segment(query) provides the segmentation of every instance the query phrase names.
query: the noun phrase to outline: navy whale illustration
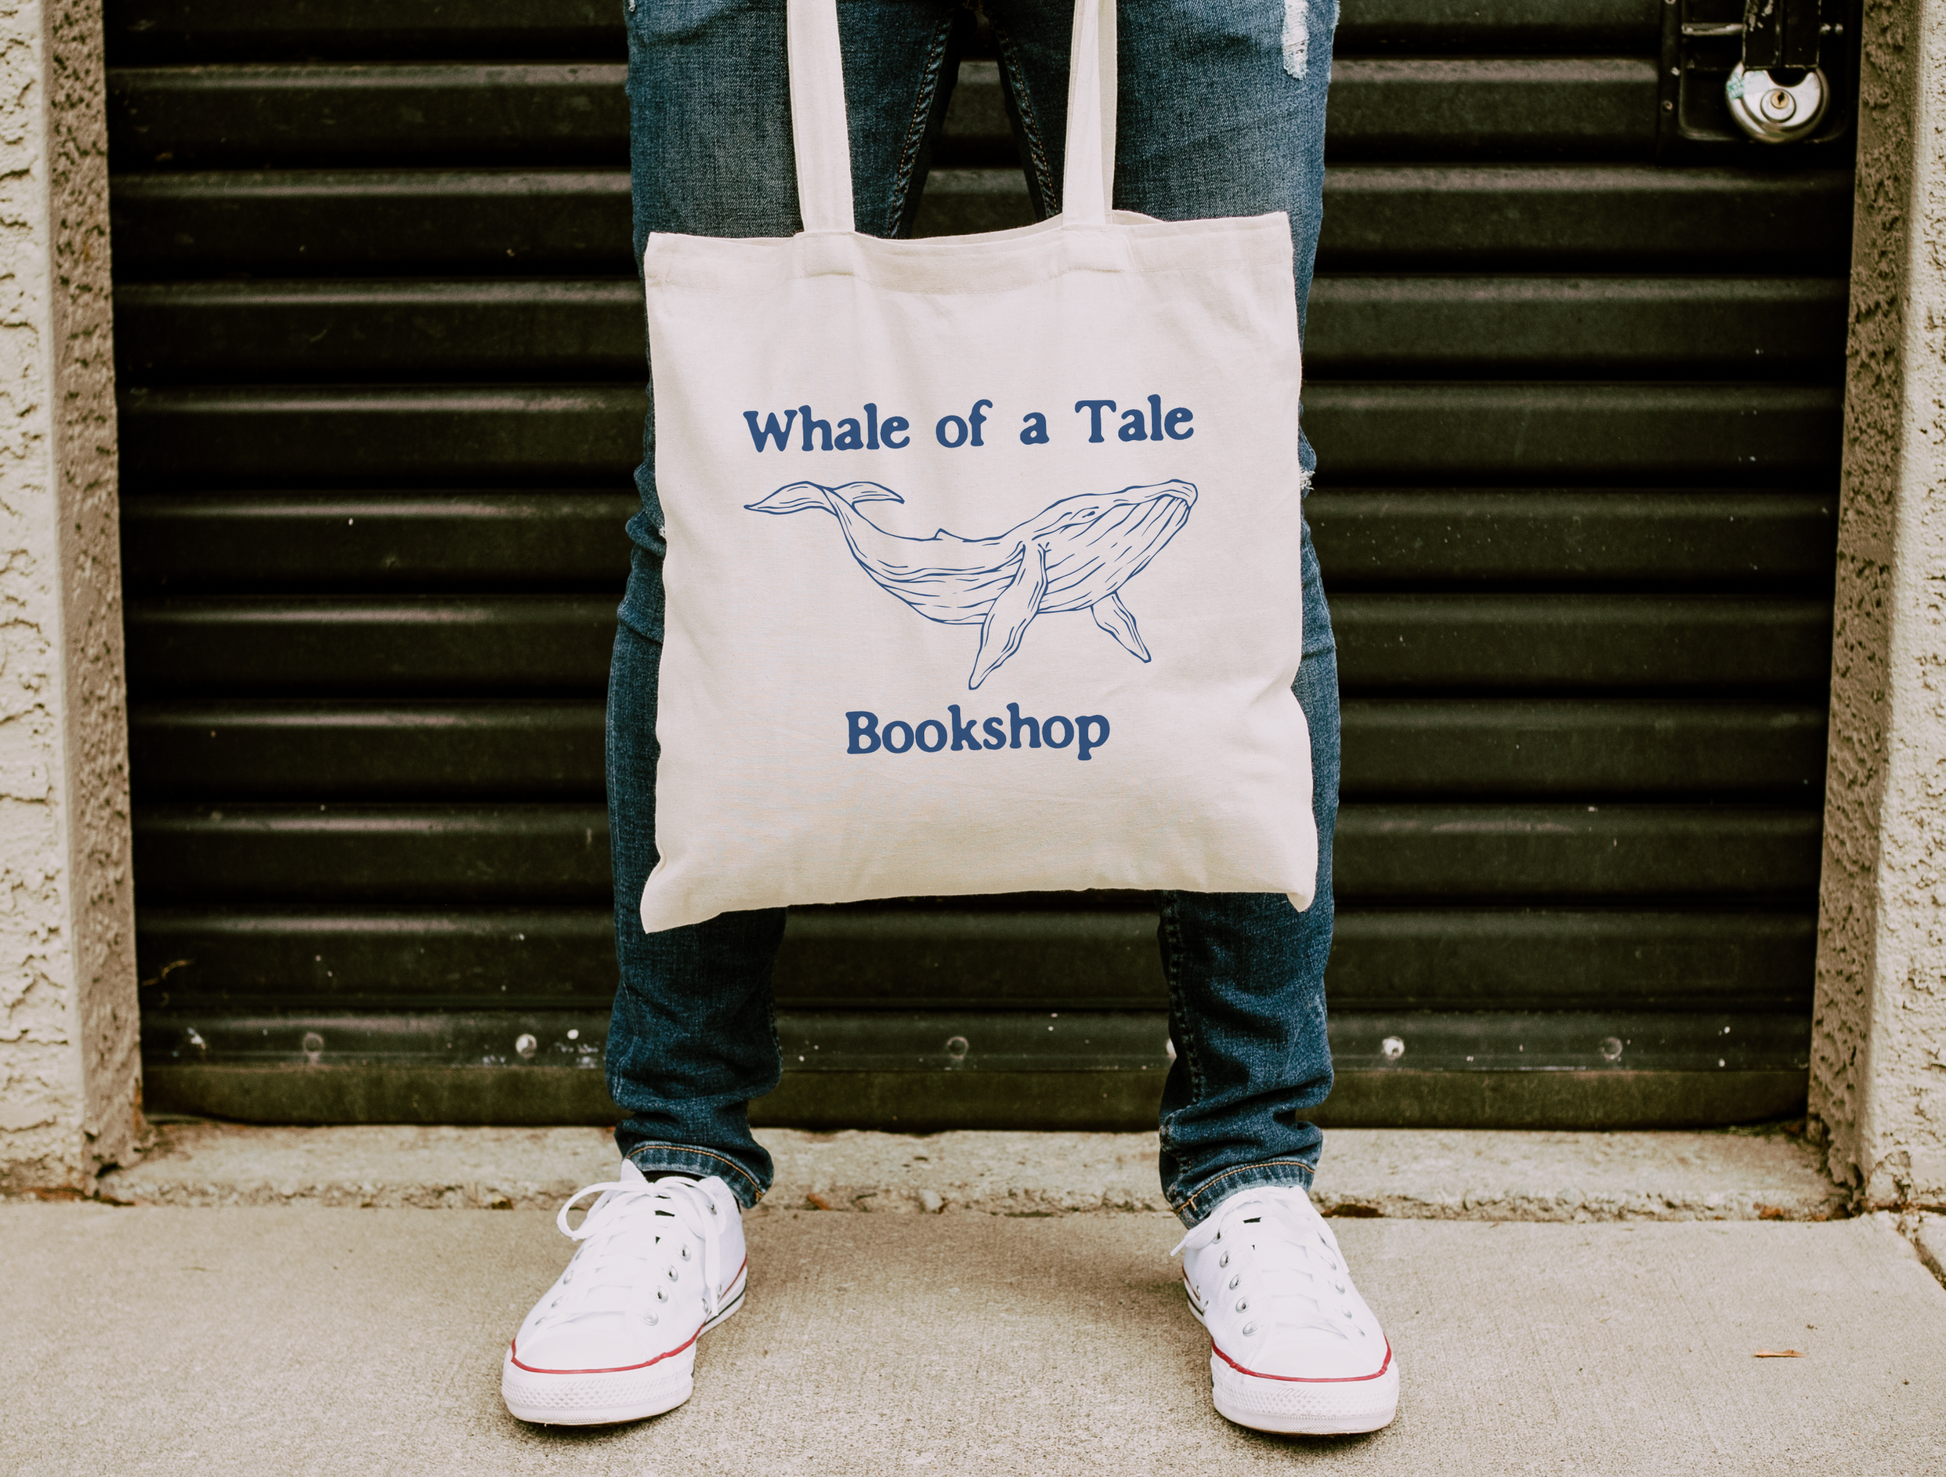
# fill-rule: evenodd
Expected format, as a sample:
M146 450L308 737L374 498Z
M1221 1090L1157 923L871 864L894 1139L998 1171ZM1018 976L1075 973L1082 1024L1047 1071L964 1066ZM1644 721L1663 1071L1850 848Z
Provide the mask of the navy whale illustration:
M828 510L837 520L855 560L873 581L927 619L946 624L980 625L983 632L967 686L973 690L1016 652L1035 615L1089 609L1098 625L1143 663L1152 658L1119 591L1165 547L1187 520L1198 493L1194 485L1180 480L1058 500L1001 535L966 539L942 529L925 539L889 534L858 511L859 503L905 500L881 484L863 481L832 488L807 481L790 483L746 508L777 515L809 510Z

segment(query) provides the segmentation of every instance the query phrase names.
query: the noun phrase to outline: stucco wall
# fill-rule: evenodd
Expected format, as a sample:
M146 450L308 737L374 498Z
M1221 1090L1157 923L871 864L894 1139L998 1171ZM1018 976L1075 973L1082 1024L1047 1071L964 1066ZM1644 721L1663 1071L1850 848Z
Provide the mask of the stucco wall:
M103 1164L127 1160L139 1136L139 1077L114 439L105 128L99 4L0 2L0 1183L83 1184Z
M1946 863L1946 259L1946 0L1867 0L1833 667L1832 704L1811 1105L1828 1138L1831 1169L1878 1205L1946 1202L1946 921L1941 912Z

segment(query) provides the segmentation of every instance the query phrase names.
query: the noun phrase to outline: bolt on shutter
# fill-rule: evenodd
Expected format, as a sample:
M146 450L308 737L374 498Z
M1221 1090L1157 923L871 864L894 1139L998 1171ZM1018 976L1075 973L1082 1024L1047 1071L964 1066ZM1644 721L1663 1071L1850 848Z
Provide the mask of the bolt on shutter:
M630 255L623 36L613 1L110 0L110 133L144 1054L151 1107L278 1121L612 1122L599 1065L614 983L601 708L644 408L641 307ZM1818 876L1851 198L1845 17L1824 44L1835 109L1816 137L1776 147L1741 139L1723 108L1741 0L1515 0L1465 11L1428 0L1360 0L1337 34L1322 247L1309 321L1305 418L1322 466L1308 506L1334 610L1345 702L1337 942L1328 977L1337 1083L1324 1122L1603 1126L1717 1123L1793 1114L1804 1101ZM758 1121L841 1126L1150 1127L1169 1056L1152 898L1100 894L911 901L792 911L776 976L786 1074ZM961 69L916 230L929 236L1022 224L1033 217L989 58Z

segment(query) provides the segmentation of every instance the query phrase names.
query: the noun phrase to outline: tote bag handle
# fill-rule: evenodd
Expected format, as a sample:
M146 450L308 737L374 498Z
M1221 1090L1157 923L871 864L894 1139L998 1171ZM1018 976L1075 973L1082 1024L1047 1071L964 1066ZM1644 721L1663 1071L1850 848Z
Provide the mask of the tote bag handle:
M1077 0L1072 37L1062 203L1063 220L1078 225L1104 225L1112 208L1116 135L1118 57L1115 0Z
M806 232L850 232L855 229L848 133L836 0L787 0L787 45L793 135L801 213ZM1077 0L1072 37L1063 188L1063 220L1076 225L1104 225L1112 205L1117 93L1116 0Z

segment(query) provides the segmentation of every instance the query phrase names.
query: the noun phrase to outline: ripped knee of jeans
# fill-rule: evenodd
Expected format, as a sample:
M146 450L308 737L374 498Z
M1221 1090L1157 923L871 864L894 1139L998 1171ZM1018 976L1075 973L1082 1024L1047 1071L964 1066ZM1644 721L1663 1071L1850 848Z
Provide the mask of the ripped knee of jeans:
M1284 70L1292 77L1300 80L1305 76L1309 50L1309 0L1285 0L1285 5L1281 44Z

